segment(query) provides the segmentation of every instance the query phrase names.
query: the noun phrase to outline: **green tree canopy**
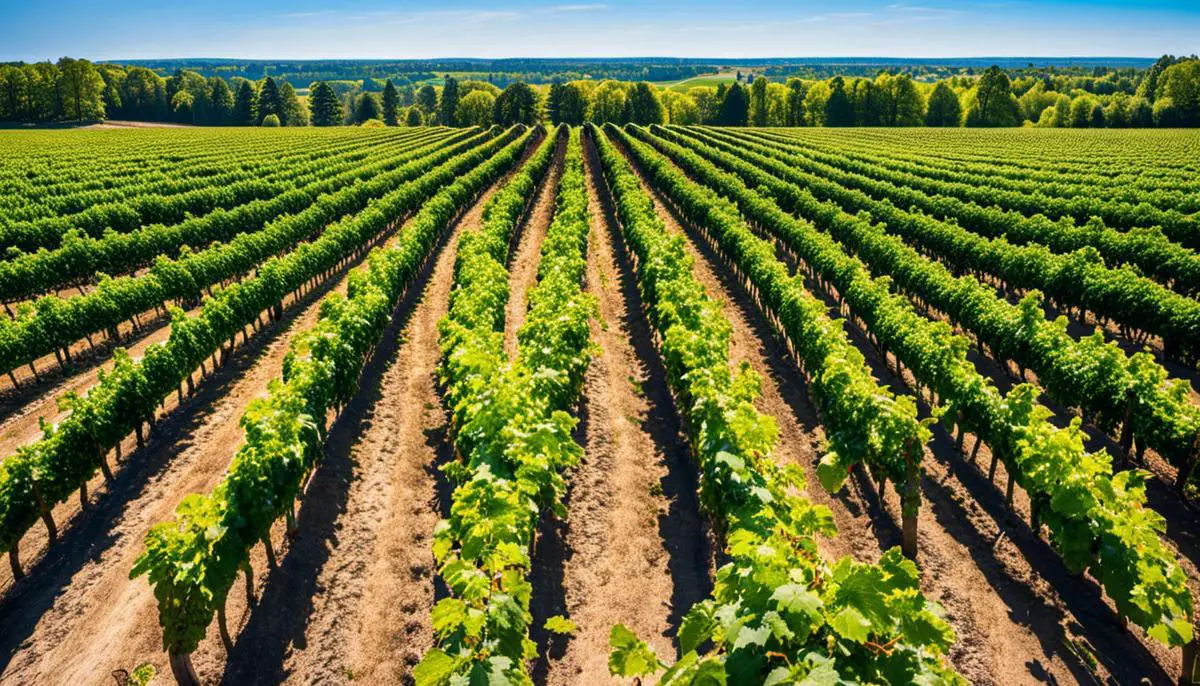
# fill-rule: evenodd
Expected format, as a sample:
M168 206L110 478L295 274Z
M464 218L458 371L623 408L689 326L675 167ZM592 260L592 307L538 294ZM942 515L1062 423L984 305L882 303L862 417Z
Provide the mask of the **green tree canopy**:
M77 121L96 119L102 119L106 113L103 101L104 81L96 67L87 60L63 57L57 64L59 74L58 86L65 117Z
M357 124L361 124L371 119L381 119L382 115L382 109L379 103L378 98L375 94L364 92L359 95L355 103L353 114L353 121Z
M881 75L876 81L877 88L881 91L883 105L880 123L885 126L918 126L923 122L925 111L925 104L920 93L910 76L906 74L898 75Z
M627 95L625 121L640 125L661 124L666 122L665 109L654 88L646 82L638 82L632 87Z
M490 125L493 119L496 97L486 90L476 90L468 93L460 100L456 112L455 119L460 126L476 126L485 127Z
M399 94L392 80L388 78L382 93L382 108L383 122L388 126L397 126L399 123L399 115L400 101Z
M218 77L209 78L210 89L211 117L215 125L229 126L233 121L234 95L225 80Z
M437 109L437 92L434 86L428 84L423 86L417 91L416 98L416 104L422 108L425 114L429 114L434 113Z
M1159 89L1161 96L1171 99L1175 112L1175 125L1189 127L1200 126L1200 60L1189 59L1170 66L1162 74Z
M735 82L728 88L721 103L716 123L721 126L747 126L749 119L749 98L744 87Z
M494 118L495 123L507 126L519 123L530 125L537 123L538 119L537 104L537 96L529 85L522 82L514 82L504 89L494 104Z
M280 94L283 104L284 114L283 123L287 126L307 126L309 123L308 111L302 107L294 88L289 81L284 81L280 89Z
M760 127L768 126L768 112L767 93L768 81L765 77L759 76L753 82L750 89L750 120L753 126Z
M839 76L829 81L830 92L825 104L824 122L825 126L852 126L855 122L855 115L854 106L846 90L845 80Z
M264 81L258 95L256 106L256 115L261 119L273 114L277 117L281 124L286 124L286 107L278 85L273 78L267 77Z
M342 105L336 94L330 85L323 81L317 81L310 90L309 104L310 108L312 125L323 127L341 125L343 118Z
M233 123L237 126L253 126L257 120L255 107L257 98L252 85L250 81L242 81L236 95L233 116Z
M459 89L457 80L447 74L443 87L439 107L439 123L445 126L458 126L456 118L457 109L460 99Z
M806 125L804 114L805 114L804 101L807 88L803 80L796 78L789 78L786 83L787 92L786 105L786 126L802 126Z
M593 91L588 116L588 120L598 124L605 123L624 123L624 118L627 114L625 85L620 82L611 80L605 80Z
M565 123L571 125L580 125L586 120L588 103L582 91L577 85L570 83L566 84L556 84L551 87L550 96L548 100L548 115L553 124Z
M1020 106L1011 89L1011 82L1008 75L997 66L993 65L986 70L980 78L967 108L966 126L1017 126L1022 122Z

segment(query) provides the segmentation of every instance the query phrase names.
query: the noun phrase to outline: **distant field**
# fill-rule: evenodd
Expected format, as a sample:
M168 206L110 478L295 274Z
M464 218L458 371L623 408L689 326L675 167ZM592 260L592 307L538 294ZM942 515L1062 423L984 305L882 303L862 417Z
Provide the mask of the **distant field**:
M663 82L658 85L668 86L671 90L682 92L694 87L716 87L720 84L731 84L735 79L735 73L720 73L714 74L701 75L680 81L672 82Z

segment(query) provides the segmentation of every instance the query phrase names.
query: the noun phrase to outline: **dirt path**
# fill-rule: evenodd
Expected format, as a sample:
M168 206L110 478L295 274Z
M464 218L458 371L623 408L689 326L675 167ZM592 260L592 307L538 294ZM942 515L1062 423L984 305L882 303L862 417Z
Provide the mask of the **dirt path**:
M559 142L553 162L539 191L534 205L520 227L516 245L510 254L509 273L510 292L506 307L505 324L505 350L511 359L517 350L517 332L525 320L528 308L528 291L536 284L541 247L555 210L555 194L563 169L563 161L567 144L564 140Z
M925 594L943 605L959 639L950 657L959 671L975 684L1006 684L1033 683L1050 678L1069 684L1077 679L1060 655L1064 648L1057 639L1057 608L1046 600L1044 584L1026 577L1013 578L990 552L1001 531L967 515L977 508L960 484L946 482L946 470L936 467L954 444L944 436L931 447L925 463L933 466L926 480L919 541ZM890 488L881 502L873 484L856 478L847 489L831 497L815 478L815 464L820 458L820 429L814 408L808 400L805 381L764 317L719 258L698 237L685 228L659 195L650 190L643 180L643 187L651 192L669 229L689 236L689 250L696 259L695 272L710 294L722 301L733 328L731 356L735 363L745 360L763 379L759 410L776 418L781 432L775 454L779 460L794 460L807 467L809 498L832 508L840 536L822 545L827 554L838 556L849 553L860 561L874 561L883 550L899 544L899 502ZM862 339L854 337L865 355L873 353ZM876 365L876 377L886 379Z
M493 185L453 226L402 303L380 349L364 373L361 390L329 434L325 461L308 490L300 516L301 530L262 602L271 611L254 613L236 642L223 678L224 683L340 683L352 680L372 684L408 683L412 668L434 641L429 614L435 600L435 569L431 546L433 529L446 509L448 490L436 467L452 456L446 415L442 408L435 375L440 357L437 323L447 313L458 236L465 227L478 225L483 206L504 180Z
M596 684L609 682L607 663L609 631L614 623L623 623L652 644L660 656L674 657L674 629L689 607L710 593L710 545L697 501L696 476L666 384L662 362L657 356L617 226L605 218L594 174L589 174L589 205L592 211L586 288L598 299L600 317L591 334L601 347L587 374L582 414L587 418L582 440L586 455L571 479L561 576L565 607L549 607L535 595L535 624L552 614L565 613L579 625L579 631L567 641L552 644L550 660L539 660L533 675L540 684Z
M151 526L168 518L186 494L209 492L220 480L243 436L238 421L251 400L265 395L268 382L279 377L291 338L315 324L322 296L332 291L344 292L348 283L345 269L321 287L303 296L279 323L269 326L236 351L228 362L199 387L197 395L162 420L144 450L130 456L113 481L75 524L60 532L62 539L29 569L29 578L13 588L0 606L0 680L16 683L45 683L49 679L81 683L101 683L96 678L118 668L130 669L146 659L166 670L155 598L145 579L129 580L128 573L143 548L143 536ZM203 642L194 662L201 676L218 671L225 654L218 641ZM46 547L45 530L36 526L22 541L22 550L39 550ZM244 594L232 593L228 607L231 621L235 626L246 610ZM55 509L59 525L80 512L74 498ZM265 571L265 555L260 547L251 560L257 570ZM103 482L98 478L91 484L95 490Z

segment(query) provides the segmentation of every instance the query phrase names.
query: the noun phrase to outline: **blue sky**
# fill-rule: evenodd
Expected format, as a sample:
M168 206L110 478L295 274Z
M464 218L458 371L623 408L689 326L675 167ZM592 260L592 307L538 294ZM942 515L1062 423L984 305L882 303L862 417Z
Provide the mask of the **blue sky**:
M6 26L0 60L54 59L67 55L98 59L173 57L314 58L356 58L619 56L749 57L758 56L1143 56L1200 52L1200 0L1096 0L943 2L938 0L821 2L768 0L761 2L613 0L494 0L490 2L442 2L394 0L270 0L252 3L229 0L134 0L33 2L6 0L0 3L0 25Z

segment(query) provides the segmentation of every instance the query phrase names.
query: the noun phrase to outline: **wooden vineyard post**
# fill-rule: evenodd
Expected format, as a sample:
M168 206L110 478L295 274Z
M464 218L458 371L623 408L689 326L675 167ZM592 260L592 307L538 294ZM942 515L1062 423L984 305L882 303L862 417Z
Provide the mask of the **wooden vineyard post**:
M918 539L917 530L920 502L921 474L920 463L921 451L920 446L910 439L905 446L905 461L906 475L902 506L902 552L906 558L916 562L918 554Z

